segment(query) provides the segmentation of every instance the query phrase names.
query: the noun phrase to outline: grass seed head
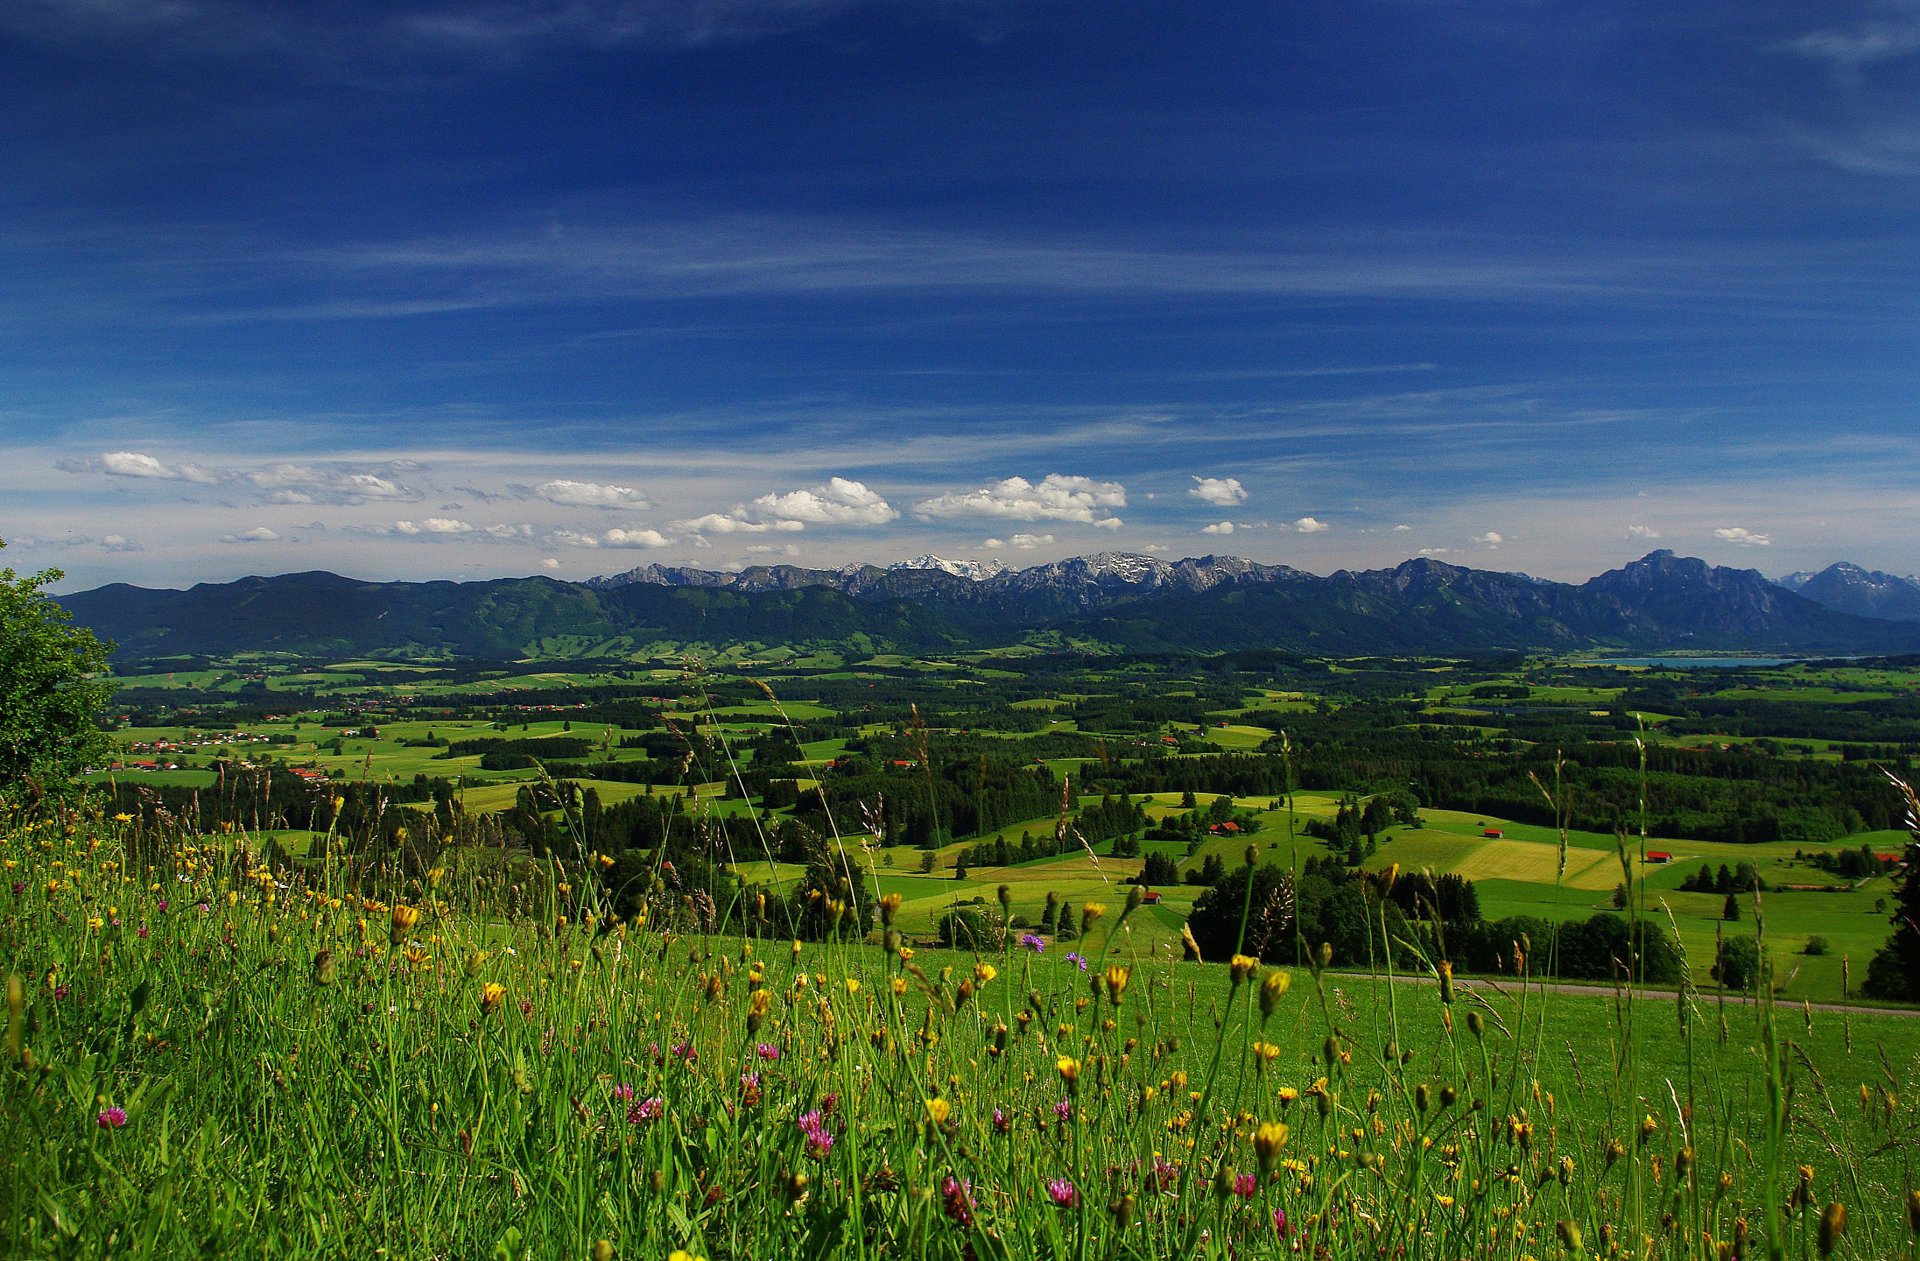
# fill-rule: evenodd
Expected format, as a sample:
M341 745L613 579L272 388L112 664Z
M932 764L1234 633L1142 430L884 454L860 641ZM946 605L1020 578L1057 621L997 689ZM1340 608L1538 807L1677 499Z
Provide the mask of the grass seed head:
M1837 1202L1829 1202L1821 1213L1817 1234L1817 1246L1820 1257L1830 1256L1847 1230L1848 1216L1846 1206Z

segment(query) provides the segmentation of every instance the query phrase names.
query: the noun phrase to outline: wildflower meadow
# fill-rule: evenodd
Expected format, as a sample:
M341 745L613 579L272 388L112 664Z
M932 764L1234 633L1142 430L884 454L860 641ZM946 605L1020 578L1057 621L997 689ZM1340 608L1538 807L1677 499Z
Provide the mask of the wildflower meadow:
M1129 945L1137 894L1080 906L1073 953L1031 932L984 953L915 949L892 927L893 899L878 899L871 926L850 924L855 863L818 909L829 931L801 942L761 899L755 936L703 936L666 896L617 921L600 898L595 855L527 863L487 878L365 873L349 886L330 868L261 865L245 834L175 834L67 804L6 826L0 956L8 973L1 1244L7 1256L672 1257L1701 1257L1920 1257L1920 1037L1908 1016L1740 1003L1709 992L1641 993L1628 975L1610 992L1574 997L1533 982L1530 957L1551 942L1516 942L1511 974L1470 980L1433 961L1411 976L1333 972L1308 949L1297 968L1245 959L1157 961Z

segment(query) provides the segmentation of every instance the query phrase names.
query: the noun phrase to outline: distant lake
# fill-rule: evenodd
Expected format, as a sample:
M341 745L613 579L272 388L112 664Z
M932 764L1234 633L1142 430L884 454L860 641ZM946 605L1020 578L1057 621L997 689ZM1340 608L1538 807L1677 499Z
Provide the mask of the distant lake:
M1765 668L1791 664L1804 659L1748 656L1658 656L1654 657L1593 658L1583 659L1580 664L1640 667L1658 669L1704 669Z

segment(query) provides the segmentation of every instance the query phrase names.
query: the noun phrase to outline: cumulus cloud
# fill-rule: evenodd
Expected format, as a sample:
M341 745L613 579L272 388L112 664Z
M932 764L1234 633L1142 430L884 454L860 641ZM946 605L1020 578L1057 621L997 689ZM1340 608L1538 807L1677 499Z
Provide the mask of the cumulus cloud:
M556 570L560 568L560 562L557 558L551 557L546 557L541 560L540 564L543 569L552 570Z
M1473 536L1472 541L1490 550L1496 550L1505 540L1499 532L1489 531L1483 534Z
M605 547L621 549L650 549L670 546L672 540L658 531L650 528L634 530L613 527L602 535L601 542Z
M1229 520L1224 520L1203 527L1201 532L1205 534L1222 536L1232 534L1236 528L1235 523Z
M675 523L677 528L697 534L742 534L803 531L808 524L850 527L878 526L897 519L900 514L881 495L856 480L833 476L826 484L817 487L763 495L726 513L711 513Z
M1744 527L1726 527L1714 529L1714 537L1721 541L1743 546L1770 546L1772 541L1770 535L1752 531Z
M551 532L544 537L543 542L550 546L557 546L592 549L600 547L600 541L596 535L566 529L559 529Z
M259 526L237 534L222 535L220 541L224 543L255 543L279 541L281 537L276 531L264 526Z
M109 533L102 536L100 542L101 550L112 553L136 553L144 550L140 544L130 540L124 535L117 533Z
M644 509L651 506L644 494L630 487L561 479L546 482L535 488L535 494L550 503L562 506L593 507L608 509Z
M1245 502L1249 495L1238 478L1222 478L1200 477L1196 475L1193 479L1197 483L1186 492L1189 496L1215 506L1229 507Z
M1123 523L1108 510L1126 506L1126 491L1122 484L1054 473L1035 484L1017 475L972 491L935 497L915 505L914 514L928 520L958 517L980 517L1027 521L1056 520L1082 523L1115 530Z
M404 520L395 522L394 528L397 533L414 536L423 535L436 535L443 536L472 534L476 528L470 524L455 518L430 517L419 522Z
M1028 550L1055 543L1055 536L1050 534L1016 533L1008 539L990 538L983 542L983 547L994 550Z
M674 523L677 528L697 534L720 534L780 532L799 532L804 530L805 523L795 519L783 519L760 521L747 518L742 510L734 513L712 513Z
M56 466L65 471L153 481L182 481L194 484L252 488L262 503L294 505L321 504L358 504L374 501L418 501L425 492L409 482L420 466L411 460L398 460L370 466L318 465L280 461L252 467L214 467L188 463L169 464L150 454L119 450L98 456L59 461Z
M1410 524L1402 523L1397 523L1392 528L1392 532L1410 532L1413 528Z
M1296 520L1293 524L1293 528L1296 532L1305 533L1316 533L1323 532L1331 528L1328 524L1309 515Z
M170 466L148 454L128 451L103 454L98 461L99 470L111 476L154 479L181 480L198 483L207 483L215 480L211 474L193 464Z
M1662 538L1661 532L1652 527L1638 524L1630 524L1627 528L1626 534L1632 538L1652 540Z
M807 523L862 526L885 524L898 518L900 514L883 497L857 480L834 477L825 486L757 497L747 506L751 514L764 519L793 520Z

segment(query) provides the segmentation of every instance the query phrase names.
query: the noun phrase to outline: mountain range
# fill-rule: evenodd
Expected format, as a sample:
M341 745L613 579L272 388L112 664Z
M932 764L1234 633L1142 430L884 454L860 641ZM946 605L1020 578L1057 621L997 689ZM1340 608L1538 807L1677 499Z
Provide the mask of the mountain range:
M1100 553L1019 569L926 556L893 565L812 569L778 564L725 572L652 565L578 584L542 577L463 582L366 582L315 571L162 591L119 584L61 597L77 622L116 642L123 659L256 651L551 659L623 655L655 646L809 645L854 651L946 652L1016 643L1042 635L1133 651L1200 652L1262 648L1339 655L1602 649L1657 651L1680 649L1831 655L1920 652L1920 583L1841 565L1776 584L1754 570L1719 567L1662 550L1576 585L1416 558L1392 568L1318 575L1230 556L1171 560L1131 553Z

